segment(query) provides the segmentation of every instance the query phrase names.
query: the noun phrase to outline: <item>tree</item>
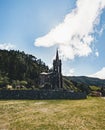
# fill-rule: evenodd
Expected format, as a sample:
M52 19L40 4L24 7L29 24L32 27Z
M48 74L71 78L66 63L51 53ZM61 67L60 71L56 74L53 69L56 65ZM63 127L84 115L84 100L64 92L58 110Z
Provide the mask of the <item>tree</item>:
M34 56L27 54L26 54L23 52L11 50L10 51L4 50L0 50L0 73L2 77L3 79L4 77L4 81L0 80L2 85L0 86L3 86L4 82L6 85L9 81L9 84L13 84L13 86L17 86L15 85L18 84L18 80L19 82L24 81L26 81L23 83L27 82L27 85L25 84L27 86L32 86L30 85L38 86L40 73L43 71L48 72L49 69L41 59L38 59ZM6 78L7 76L7 80Z

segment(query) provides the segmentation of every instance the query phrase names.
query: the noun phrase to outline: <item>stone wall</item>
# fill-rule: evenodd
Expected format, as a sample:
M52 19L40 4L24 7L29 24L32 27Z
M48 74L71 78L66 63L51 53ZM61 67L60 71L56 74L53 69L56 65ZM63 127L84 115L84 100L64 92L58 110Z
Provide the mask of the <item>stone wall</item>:
M102 97L103 95L105 98L105 91L103 91L102 93Z
M0 99L86 99L87 96L86 93L80 92L70 92L61 90L57 91L51 90L47 91L49 90L39 90L41 91L35 90L1 90L0 93Z

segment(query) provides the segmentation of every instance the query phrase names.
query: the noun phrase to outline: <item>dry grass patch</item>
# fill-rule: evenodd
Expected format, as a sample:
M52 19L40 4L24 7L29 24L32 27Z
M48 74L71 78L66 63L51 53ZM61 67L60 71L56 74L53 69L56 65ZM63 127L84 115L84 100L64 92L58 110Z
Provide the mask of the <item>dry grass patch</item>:
M105 99L99 98L89 98L85 100L34 100L17 100L11 101L13 100L4 101L0 101L0 130L47 130L104 130L105 128L105 123L104 125L105 119Z

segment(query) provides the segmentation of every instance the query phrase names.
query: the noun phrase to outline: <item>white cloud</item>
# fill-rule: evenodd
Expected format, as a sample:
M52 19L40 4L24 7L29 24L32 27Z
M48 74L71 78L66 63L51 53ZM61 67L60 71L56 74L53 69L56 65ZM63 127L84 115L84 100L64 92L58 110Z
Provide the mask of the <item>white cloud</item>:
M0 49L3 50L5 49L6 50L14 49L15 47L16 46L10 43L2 43L4 44L0 44Z
M88 56L92 51L91 45L94 40L94 38L92 34L95 33L95 26L99 24L100 19L100 15L105 7L105 0L77 0L76 7L76 8L72 10L72 12L66 15L64 19L64 21L54 28L47 34L44 36L40 37L35 40L35 46L41 46L48 47L56 45L58 45L60 50L61 54L62 57L70 59L74 59L76 55L77 56ZM98 54L97 52L96 56Z
M102 79L105 79L105 67L103 67L103 68L94 74L88 76L90 77L94 77Z
M99 52L97 51L96 50L95 54L98 58L99 55Z
M98 35L102 35L102 34L105 29L105 24L104 24L101 29L98 33L100 34Z
M76 69L72 68L68 71L67 72L63 72L63 75L66 76L74 76L75 70Z

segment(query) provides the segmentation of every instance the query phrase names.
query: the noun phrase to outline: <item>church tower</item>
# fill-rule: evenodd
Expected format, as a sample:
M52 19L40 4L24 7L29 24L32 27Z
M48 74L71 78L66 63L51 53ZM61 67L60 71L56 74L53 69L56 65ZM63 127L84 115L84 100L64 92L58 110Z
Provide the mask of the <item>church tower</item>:
M60 59L59 58L59 54L57 49L56 55L56 59L54 60L53 61L53 69L54 77L54 81L53 85L54 89L61 89L62 87L62 67L61 69L62 64Z

